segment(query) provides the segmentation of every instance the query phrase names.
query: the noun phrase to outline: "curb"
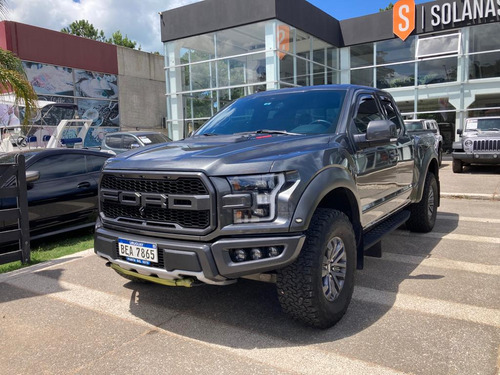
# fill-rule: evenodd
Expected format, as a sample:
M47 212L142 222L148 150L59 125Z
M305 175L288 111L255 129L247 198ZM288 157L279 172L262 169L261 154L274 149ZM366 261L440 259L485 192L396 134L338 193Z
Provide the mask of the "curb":
M443 198L467 199L476 200L481 200L500 201L500 195L496 194L486 194L464 193L445 193L441 192L440 195Z

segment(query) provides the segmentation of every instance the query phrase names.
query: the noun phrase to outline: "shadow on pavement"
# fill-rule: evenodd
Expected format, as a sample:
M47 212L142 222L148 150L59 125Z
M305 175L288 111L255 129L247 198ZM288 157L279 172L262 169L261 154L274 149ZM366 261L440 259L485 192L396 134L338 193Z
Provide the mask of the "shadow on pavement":
M163 330L187 337L220 345L247 349L266 346L265 342L255 342L213 331L221 329L221 325L252 332L286 342L286 346L336 341L362 332L383 317L391 308L394 302L372 303L356 298L356 289L360 287L364 289L387 292L395 297L401 283L406 280L427 283L444 278L442 274L412 274L419 264L385 260L382 254L382 261L367 257L365 269L357 272L355 295L346 314L338 324L327 330L321 330L308 327L294 321L282 312L277 298L275 285L242 279L235 284L223 287L206 285L192 288L171 288L158 285L129 282L123 285L133 291L130 302L130 312L135 316ZM383 243L383 250L398 255L424 259L429 257L441 238L426 237L424 242L419 240L423 237L408 235L407 231L398 230L399 234L388 236ZM442 223L438 220L435 231L445 234L453 232L458 224L458 215L448 213L446 221ZM151 314L151 308L173 312L168 319L160 320Z

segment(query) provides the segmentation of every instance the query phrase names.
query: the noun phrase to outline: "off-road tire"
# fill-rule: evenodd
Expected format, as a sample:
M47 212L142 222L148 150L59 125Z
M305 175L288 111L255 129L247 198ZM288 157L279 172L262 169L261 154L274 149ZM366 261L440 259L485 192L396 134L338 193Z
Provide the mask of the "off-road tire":
M458 159L453 159L452 164L452 171L455 173L462 173L463 171L463 165L464 165L462 161Z
M306 234L306 240L299 256L294 263L278 271L277 280L278 298L283 310L297 320L308 325L320 328L327 328L332 326L340 320L347 310L353 293L356 264L356 243L353 228L347 216L340 211L329 209L318 209L315 213ZM338 283L333 285L336 279Z
M423 233L430 232L433 228L435 224L437 212L439 193L437 182L433 173L428 172L425 180L424 189L421 201L410 206L411 215L406 224L408 229L414 232L419 232Z

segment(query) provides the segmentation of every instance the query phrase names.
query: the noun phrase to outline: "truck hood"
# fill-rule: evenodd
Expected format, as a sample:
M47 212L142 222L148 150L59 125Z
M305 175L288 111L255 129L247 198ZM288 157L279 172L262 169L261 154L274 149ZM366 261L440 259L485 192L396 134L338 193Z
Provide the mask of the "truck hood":
M186 170L195 171L202 171L212 176L218 176L242 174L263 173L287 170L289 162L293 159L325 149L326 145L336 139L337 135L318 135L249 134L240 135L200 136L187 138L183 140L126 152L110 159L106 165L105 170L176 171Z

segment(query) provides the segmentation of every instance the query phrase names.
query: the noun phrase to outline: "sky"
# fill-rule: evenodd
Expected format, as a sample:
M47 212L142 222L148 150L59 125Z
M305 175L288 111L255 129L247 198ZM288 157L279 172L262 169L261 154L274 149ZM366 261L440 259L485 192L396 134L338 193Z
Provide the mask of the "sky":
M148 52L163 52L160 33L160 23L158 13L163 11L203 0L7 0L7 19L13 21L58 31L69 26L73 21L84 19L88 21L96 28L104 31L105 37L110 37L115 31L120 30L122 34L140 45L142 50ZM312 4L329 14L340 20L366 15L378 12L380 8L385 8L391 1L395 4L396 0L307 0ZM417 5L428 0L416 0Z

